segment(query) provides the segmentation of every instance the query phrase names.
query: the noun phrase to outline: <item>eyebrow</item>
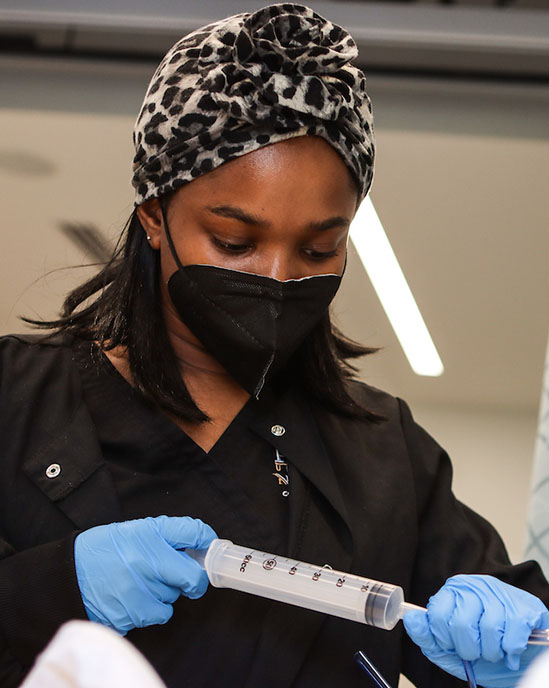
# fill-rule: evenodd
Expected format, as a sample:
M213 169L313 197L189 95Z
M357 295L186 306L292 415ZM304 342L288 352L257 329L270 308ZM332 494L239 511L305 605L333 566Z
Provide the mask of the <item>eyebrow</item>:
M209 206L205 209L220 216L234 219L254 227L272 227L270 222L246 211L238 207L227 205ZM351 221L343 216L335 216L325 220L316 222L312 222L307 225L307 229L313 231L322 231L341 226L345 226L349 225Z

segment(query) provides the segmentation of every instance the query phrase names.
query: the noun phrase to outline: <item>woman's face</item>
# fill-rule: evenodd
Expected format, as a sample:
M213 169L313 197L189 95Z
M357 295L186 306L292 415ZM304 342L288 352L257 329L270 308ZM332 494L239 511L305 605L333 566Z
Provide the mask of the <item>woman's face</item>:
M322 138L314 136L301 136L264 147L224 164L181 188L173 196L167 211L167 218L175 248L182 264L205 264L253 273L282 280L329 273L341 274L344 268L349 227L356 211L357 191L349 172L338 153ZM165 285L176 268L164 231L157 199L144 203L138 210L140 219L150 238L150 245L161 252L162 277Z

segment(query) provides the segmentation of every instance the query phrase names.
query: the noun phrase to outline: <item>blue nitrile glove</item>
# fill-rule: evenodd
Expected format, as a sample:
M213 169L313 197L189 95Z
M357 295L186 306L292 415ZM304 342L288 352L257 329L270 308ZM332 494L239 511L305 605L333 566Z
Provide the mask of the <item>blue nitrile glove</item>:
M89 619L111 627L123 635L133 628L165 623L171 618L173 611L172 604L182 594L193 599L203 595L208 585L207 575L197 562L181 550L185 548L205 549L216 536L212 528L199 520L188 517L176 517L158 516L98 526L81 533L76 537L74 550L76 573L82 599Z
M413 610L406 613L403 620L408 635L419 646L426 657L447 672L463 680L465 676L462 660L470 660L478 683L488 688L506 688L515 686L529 664L544 648L540 646L526 646L532 629L549 628L549 612L541 600L527 592L507 584L494 577L485 575L457 575L448 579L445 584L429 601L427 611Z

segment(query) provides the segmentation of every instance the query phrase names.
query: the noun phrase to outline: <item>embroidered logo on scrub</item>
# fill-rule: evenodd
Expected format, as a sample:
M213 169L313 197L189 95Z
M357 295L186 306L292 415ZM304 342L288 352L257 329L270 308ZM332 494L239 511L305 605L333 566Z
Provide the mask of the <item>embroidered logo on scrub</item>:
M288 465L284 457L276 449L276 455L274 463L275 471L272 475L277 479L278 485L282 487L282 496L287 498L290 494L289 487L289 480Z

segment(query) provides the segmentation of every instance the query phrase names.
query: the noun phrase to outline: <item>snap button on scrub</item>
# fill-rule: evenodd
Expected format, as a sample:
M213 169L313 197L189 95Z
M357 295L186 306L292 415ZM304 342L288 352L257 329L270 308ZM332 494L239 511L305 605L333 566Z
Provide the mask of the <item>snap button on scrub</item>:
M284 427L280 425L273 425L271 428L271 433L276 436L278 437L284 435L286 431Z
M46 469L45 473L48 478L56 478L61 472L61 467L58 463L54 463L50 465Z

